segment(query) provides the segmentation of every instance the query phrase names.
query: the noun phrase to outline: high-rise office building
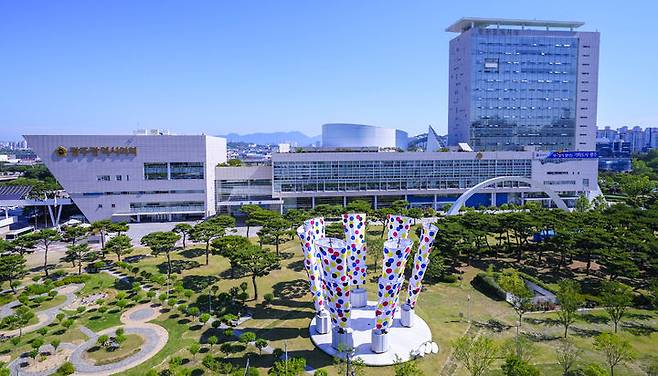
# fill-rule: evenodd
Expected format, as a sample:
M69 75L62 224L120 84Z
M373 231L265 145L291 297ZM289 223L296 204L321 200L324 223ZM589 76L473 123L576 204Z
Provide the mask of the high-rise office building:
M449 145L468 142L474 150L521 150L527 146L534 146L539 150L551 151L560 150L595 150L598 74L599 32L574 32L583 22L467 18L463 18L446 29L460 34L450 41L449 74Z

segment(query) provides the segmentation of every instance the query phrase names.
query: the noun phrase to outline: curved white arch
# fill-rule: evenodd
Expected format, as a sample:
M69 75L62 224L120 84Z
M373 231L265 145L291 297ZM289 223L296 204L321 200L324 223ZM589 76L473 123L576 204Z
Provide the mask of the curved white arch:
M525 177L513 176L502 176L489 179L479 183L465 191L454 203L446 215L456 215L469 198L479 190L490 185L502 182L520 182L528 184L533 188L540 190L546 193L560 209L567 210L569 209L564 201L555 191L541 183Z

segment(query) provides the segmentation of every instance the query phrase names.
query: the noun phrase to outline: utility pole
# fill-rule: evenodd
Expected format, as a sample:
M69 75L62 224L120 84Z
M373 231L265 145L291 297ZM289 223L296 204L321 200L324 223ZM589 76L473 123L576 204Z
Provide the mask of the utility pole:
M244 376L247 376L250 362L250 360L247 356L247 360L244 373Z

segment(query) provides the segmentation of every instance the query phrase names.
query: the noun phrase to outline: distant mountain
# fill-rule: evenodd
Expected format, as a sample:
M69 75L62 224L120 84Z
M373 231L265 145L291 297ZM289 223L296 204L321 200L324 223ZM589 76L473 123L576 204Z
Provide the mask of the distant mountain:
M269 144L270 145L282 143L289 143L294 146L307 146L312 145L321 140L321 136L310 137L298 131L293 131L291 132L254 133L242 135L232 133L220 136L221 137L225 137L230 142L245 142L265 145Z

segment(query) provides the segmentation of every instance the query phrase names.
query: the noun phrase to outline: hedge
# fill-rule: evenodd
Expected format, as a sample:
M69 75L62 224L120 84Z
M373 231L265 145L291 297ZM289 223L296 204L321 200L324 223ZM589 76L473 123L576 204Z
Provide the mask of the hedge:
M498 285L493 276L483 272L476 275L472 282L473 287L484 294L492 299L502 301L506 300L506 292Z
M63 278L59 280L54 283L57 287L70 284L77 283L83 283L87 281L90 277L89 275L84 274L82 275L70 275Z

